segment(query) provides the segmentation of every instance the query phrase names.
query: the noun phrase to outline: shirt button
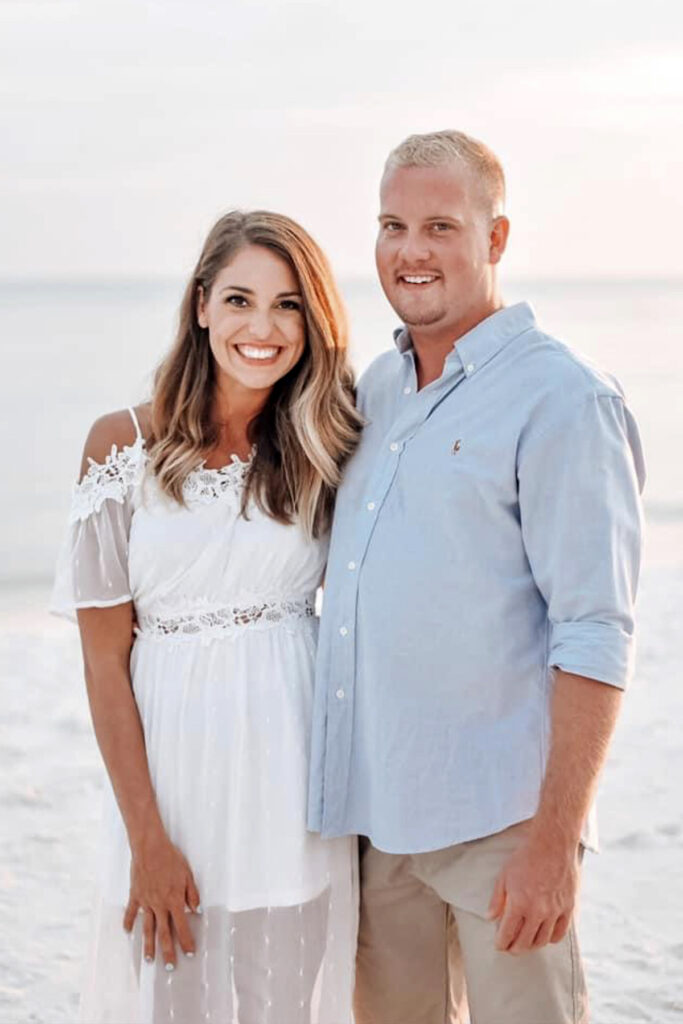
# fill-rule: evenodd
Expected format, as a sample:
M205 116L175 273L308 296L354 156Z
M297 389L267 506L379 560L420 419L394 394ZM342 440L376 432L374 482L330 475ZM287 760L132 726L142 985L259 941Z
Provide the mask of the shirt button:
M347 627L343 626L339 628L339 631L340 635L344 637L348 635L348 631Z
M356 564L354 561L350 561L348 564L347 568L352 571L356 569Z
M466 372L468 373L472 373L475 369L475 364L471 363L468 363L466 367Z
M375 508L375 503L371 501L372 502L368 502L367 506L366 506L369 511L373 511Z
M412 390L413 389L409 386L405 386L403 390L403 394L406 395L410 394Z
M398 451L399 445L395 442L390 444L390 449L393 453L394 452Z
M341 700L344 699L345 695L345 691L341 688L336 691L336 695L337 699Z

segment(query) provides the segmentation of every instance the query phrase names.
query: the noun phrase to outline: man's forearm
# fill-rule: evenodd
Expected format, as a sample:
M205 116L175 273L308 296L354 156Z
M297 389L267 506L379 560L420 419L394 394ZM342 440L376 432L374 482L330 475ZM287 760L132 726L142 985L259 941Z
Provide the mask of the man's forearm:
M583 824L587 816L607 752L621 702L622 692L614 686L556 669L551 709L551 747L538 809L533 822L531 840L543 845L564 847L578 844Z

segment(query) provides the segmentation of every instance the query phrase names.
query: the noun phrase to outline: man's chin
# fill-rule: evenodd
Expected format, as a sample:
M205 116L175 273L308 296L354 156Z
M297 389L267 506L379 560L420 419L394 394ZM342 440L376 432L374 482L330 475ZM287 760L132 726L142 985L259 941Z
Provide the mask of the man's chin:
M442 321L445 315L445 310L421 310L396 308L396 312L406 326L411 327L427 327L438 323Z

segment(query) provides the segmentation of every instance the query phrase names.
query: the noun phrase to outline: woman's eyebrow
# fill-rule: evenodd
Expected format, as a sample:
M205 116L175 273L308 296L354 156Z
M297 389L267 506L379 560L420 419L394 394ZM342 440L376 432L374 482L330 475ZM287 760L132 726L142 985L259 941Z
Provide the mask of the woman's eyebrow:
M228 290L237 291L252 295L254 294L253 290L243 286L235 285L227 285L220 289L221 293Z
M242 286L229 284L220 289L220 293L227 291L235 291L250 295L255 294L252 289ZM293 291L286 291L280 293L275 297L279 299L287 297L301 297L301 293L295 290Z

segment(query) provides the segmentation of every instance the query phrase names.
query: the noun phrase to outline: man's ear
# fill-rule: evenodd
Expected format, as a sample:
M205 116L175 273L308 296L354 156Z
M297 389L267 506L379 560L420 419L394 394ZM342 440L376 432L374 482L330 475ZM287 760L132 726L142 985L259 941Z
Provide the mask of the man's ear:
M501 215L494 218L491 229L490 238L489 260L493 264L498 263L502 257L505 251L509 234L510 226L509 220L505 215Z
M197 290L196 303L196 314L199 325L203 328L208 328L208 322L205 310L205 295L203 286L199 285Z

